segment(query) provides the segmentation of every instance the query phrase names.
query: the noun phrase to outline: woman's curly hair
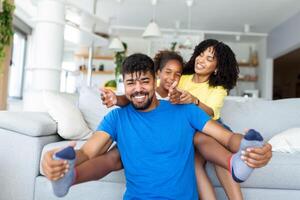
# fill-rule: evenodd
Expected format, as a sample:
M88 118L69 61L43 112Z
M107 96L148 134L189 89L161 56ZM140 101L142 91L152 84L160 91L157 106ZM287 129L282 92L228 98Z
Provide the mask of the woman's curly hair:
M216 73L212 73L209 78L209 85L214 87L217 86L222 86L229 91L235 86L238 78L239 70L238 64L234 54L231 48L227 45L214 39L208 39L203 41L195 47L194 51L192 56L185 66L182 74L195 74L195 62L196 58L208 48L211 47L214 49L214 54L217 60Z
M181 66L183 67L185 64L183 59L181 55L175 51L163 50L157 53L154 58L154 62L155 72L159 71L157 70L162 70L165 66L167 62L171 60L175 60L180 63Z

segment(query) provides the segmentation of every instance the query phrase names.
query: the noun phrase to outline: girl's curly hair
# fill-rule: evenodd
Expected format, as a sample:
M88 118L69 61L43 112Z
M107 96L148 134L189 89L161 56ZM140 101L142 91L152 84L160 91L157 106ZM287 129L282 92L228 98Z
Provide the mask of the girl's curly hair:
M211 47L214 49L214 54L217 60L217 64L216 68L218 73L212 73L209 78L209 85L214 87L217 86L222 86L229 91L235 86L238 78L239 70L238 64L234 54L231 48L227 45L214 39L208 39L203 41L195 47L194 51L192 56L185 66L182 74L195 74L195 59L208 48Z
M178 61L181 65L183 67L185 63L182 57L182 56L178 53L174 51L164 50L163 51L159 51L155 56L154 58L154 62L155 72L159 71L157 70L162 70L165 66L167 62L171 60L175 60Z

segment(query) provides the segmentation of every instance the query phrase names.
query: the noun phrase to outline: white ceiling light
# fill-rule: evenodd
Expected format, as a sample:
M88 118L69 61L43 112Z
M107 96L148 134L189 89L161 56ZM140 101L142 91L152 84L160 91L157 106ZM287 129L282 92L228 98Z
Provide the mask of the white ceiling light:
M111 41L108 47L108 49L109 49L116 52L121 52L125 50L123 45L122 42L118 36L115 36ZM118 4L119 4L118 13L116 19L117 17L117 23L118 25L119 15L120 9L120 5L122 2L122 0L117 0ZM110 21L111 23L111 20Z
M152 20L147 27L142 36L145 38L152 38L161 37L161 33L159 28L157 24L155 23L156 22Z
M119 37L116 37L112 39L111 43L110 43L108 48L113 51L118 52L120 52L124 51L124 47L121 40L120 41Z
M161 37L162 35L160 30L156 22L155 21L155 13L156 15L155 11L156 11L157 0L152 0L153 11L153 15L152 19L149 24L146 28L142 36L144 38L154 38Z

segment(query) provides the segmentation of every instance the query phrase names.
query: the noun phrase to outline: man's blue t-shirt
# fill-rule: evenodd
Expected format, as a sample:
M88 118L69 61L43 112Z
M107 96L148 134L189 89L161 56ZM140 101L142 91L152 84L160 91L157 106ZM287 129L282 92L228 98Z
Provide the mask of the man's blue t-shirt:
M210 118L206 113L194 105L190 104L184 105L173 105L167 101L160 100L158 105L155 109L148 112L142 112L137 110L130 104L123 108L118 108L111 111L98 126L97 130L106 132L117 142L125 172L127 189L123 199L140 199L144 200L157 199L192 200L198 199L194 169L194 156L193 137L196 130L201 131L206 123Z

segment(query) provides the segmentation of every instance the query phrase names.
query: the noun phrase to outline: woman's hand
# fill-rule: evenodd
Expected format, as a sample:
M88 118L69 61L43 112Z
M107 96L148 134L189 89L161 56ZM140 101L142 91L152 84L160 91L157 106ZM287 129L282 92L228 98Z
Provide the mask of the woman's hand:
M181 89L181 93L182 93L180 97L180 104L190 104L192 103L198 105L199 101L198 99L188 92L186 91L182 91Z
M193 103L197 105L199 102L199 100L191 94L188 92L180 89L175 86L177 86L177 82L176 81L170 86L168 95L169 99L169 101L173 104L189 104Z

